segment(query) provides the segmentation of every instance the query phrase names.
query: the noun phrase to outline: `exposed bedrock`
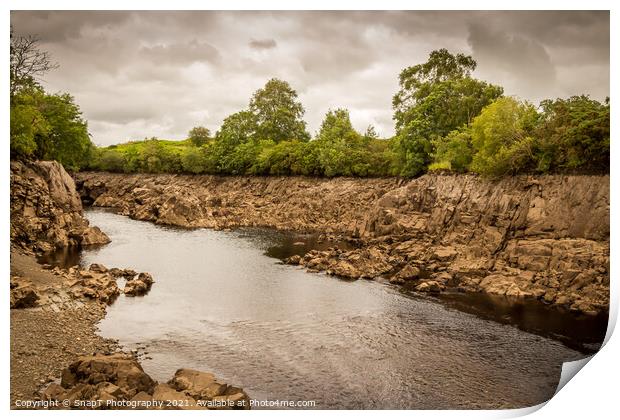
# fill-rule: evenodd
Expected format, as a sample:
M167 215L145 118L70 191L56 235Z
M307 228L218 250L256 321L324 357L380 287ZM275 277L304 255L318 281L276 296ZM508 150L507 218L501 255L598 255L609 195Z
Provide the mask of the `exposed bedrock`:
M59 163L54 161L42 161L30 162L10 161L10 193L11 243L23 249L43 253L62 248L108 243L109 239L99 228L89 226L88 222L83 216L82 204L76 191L74 181Z
M359 248L351 250L312 251L305 255L292 257L289 262L309 269L346 277L386 278L393 282L408 284L422 292L439 293L448 288L538 299L589 314L607 310L609 298L609 176L559 175L508 177L493 181L470 175L426 175L413 180L389 179L321 179L297 177L239 177L90 173L76 173L77 186L83 200L96 206L113 207L132 218L185 227L231 228L245 226L261 226L354 238Z

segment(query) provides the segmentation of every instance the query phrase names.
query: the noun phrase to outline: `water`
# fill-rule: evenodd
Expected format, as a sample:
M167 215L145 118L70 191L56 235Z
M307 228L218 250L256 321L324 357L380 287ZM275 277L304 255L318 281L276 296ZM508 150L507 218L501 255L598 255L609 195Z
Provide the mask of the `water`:
M172 229L134 220L102 210L88 210L87 216L91 223L103 229L113 241L102 248L84 250L79 257L82 264L102 263L108 267L130 268L151 273L156 282L148 295L143 297L119 297L99 326L102 336L117 338L128 348L146 347L147 357L142 363L146 371L158 381L167 381L180 366L210 371L229 383L242 386L252 398L275 400L315 400L317 408L465 408L520 407L537 404L551 397L559 379L562 362L584 358L583 353L567 346L560 341L523 331L518 328L460 310L458 298L450 303L409 294L382 282L361 280L347 281L280 264L266 252L283 256L287 247L280 234L274 232L190 230Z

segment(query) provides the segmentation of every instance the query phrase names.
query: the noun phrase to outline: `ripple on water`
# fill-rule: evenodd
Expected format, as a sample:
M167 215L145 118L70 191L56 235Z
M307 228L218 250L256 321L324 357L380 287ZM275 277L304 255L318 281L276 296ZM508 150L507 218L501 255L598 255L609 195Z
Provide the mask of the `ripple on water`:
M277 241L277 236L243 232L219 232L202 229L193 231L164 228L98 210L90 210L86 214L92 224L101 227L113 240L108 246L82 252L81 263L101 262L107 266L127 267L150 272L156 281L150 293L142 298L120 298L109 308L107 317L99 324L102 335L118 338L122 344L132 348L139 344L146 346L151 358L143 361L144 369L157 380L167 380L179 366L211 371L228 382L243 386L253 398L270 399L317 400L317 408L436 408L515 407L533 405L548 399L555 390L562 362L580 358L584 355L556 341L454 309L439 302L426 300L401 293L389 285L363 280L352 282L306 272L298 268L279 264L264 252Z

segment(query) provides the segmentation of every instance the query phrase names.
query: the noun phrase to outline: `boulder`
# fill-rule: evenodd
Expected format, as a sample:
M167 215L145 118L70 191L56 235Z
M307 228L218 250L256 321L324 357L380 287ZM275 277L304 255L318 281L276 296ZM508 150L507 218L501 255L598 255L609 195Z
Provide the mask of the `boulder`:
M10 293L10 308L15 309L33 307L37 305L37 301L40 299L39 295L31 285L25 284L17 287L11 288Z
M153 396L153 400L160 401L170 404L170 408L185 409L193 409L197 408L195 399L183 393L177 391L167 384L159 384L154 387Z
M120 393L130 398L140 391L151 393L156 383L143 370L139 363L131 356L120 353L115 354L109 355L98 354L91 356L82 356L63 371L61 385L65 388L75 387L81 384L87 384L96 385L103 382L107 382L115 385L119 390L105 385L110 392L116 394Z
M147 293L150 289L154 281L152 277L149 273L140 273L137 278L127 281L123 291L125 295L130 296L141 296Z

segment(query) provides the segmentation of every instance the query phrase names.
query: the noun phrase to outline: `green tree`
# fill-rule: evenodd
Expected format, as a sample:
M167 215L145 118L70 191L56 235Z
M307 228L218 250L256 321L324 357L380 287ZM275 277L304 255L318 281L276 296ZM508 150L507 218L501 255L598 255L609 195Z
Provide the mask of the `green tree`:
M198 126L191 129L189 133L188 137L190 141L194 146L199 147L205 144L210 140L211 134L209 129L202 126Z
M354 150L362 146L363 142L362 136L355 131L351 123L348 110L344 109L328 110L315 140L319 149L319 161L325 175L330 177L340 175L350 176L353 175L354 156Z
M33 96L22 92L15 97L10 108L10 150L12 158L33 158L37 150L37 139L43 137L47 137L50 127L45 118L41 113Z
M277 143L286 140L298 140L305 141L310 138L306 130L306 124L302 118L305 112L303 106L297 99L297 94L286 81L273 78L267 82L263 88L256 91L250 101L249 107L249 111L255 115L257 124L257 138L263 140L271 139Z
M126 172L126 160L124 155L116 150L103 150L98 157L98 163L96 164L96 168L104 171L115 172Z
M609 97L604 104L585 96L574 96L567 99L546 100L541 103L541 121L536 130L536 145L537 169L543 172L582 168L598 171L608 171L610 163L610 114Z
M404 176L414 176L424 171L430 162L433 151L433 143L437 138L445 136L450 132L470 122L484 107L503 94L502 88L470 77L471 72L476 68L476 63L471 57L460 54L452 55L446 49L431 52L428 62L404 69L399 76L400 89L393 98L394 117L397 131L396 140L393 144L399 157L400 174Z
M41 77L46 73L58 67L56 63L52 62L51 57L48 52L39 49L39 39L34 36L22 36L14 35L12 25L10 31L10 97L12 102L15 95L22 89L30 89L35 87L39 87L37 79Z
M39 136L41 140L38 144L38 157L44 159L53 159L58 161L68 168L77 170L88 162L90 153L93 147L89 134L86 121L82 118L80 109L74 102L73 96L67 94L42 95L40 106L41 113L49 126L47 136Z
M207 167L207 162L204 150L201 148L193 146L194 147L188 147L184 149L181 155L181 160L182 166L184 171L196 174L205 172Z
M519 172L532 166L534 161L532 134L537 123L538 117L537 111L531 104L521 102L511 97L503 97L486 107L479 116L474 119L471 126L471 136L474 153L471 169L476 172L489 176L499 176Z
M467 171L473 158L470 129L464 127L460 129L452 131L447 135L443 137L436 138L433 143L434 147L433 159L433 163L429 166L429 170L447 170L459 172L463 172Z

